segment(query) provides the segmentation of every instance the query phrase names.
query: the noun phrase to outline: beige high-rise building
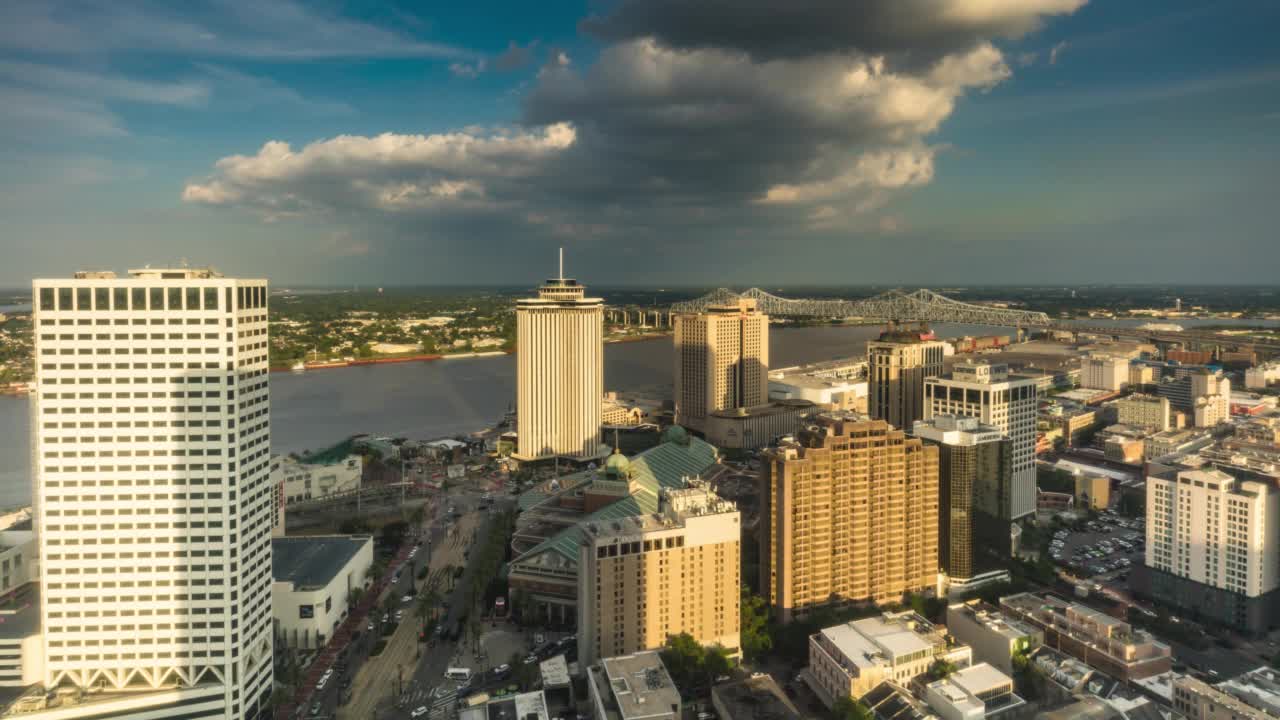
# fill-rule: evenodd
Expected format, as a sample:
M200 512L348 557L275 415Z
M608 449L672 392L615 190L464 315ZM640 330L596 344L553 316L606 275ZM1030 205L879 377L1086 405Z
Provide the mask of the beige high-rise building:
M562 262L560 277L549 279L538 291L538 297L517 300L517 459L528 460L556 457L595 458L603 454L600 440L603 388L603 299L585 297L585 287L573 279L564 278Z
M600 659L664 646L669 636L687 633L703 645L718 644L736 654L740 646L740 515L734 503L724 500L699 481L690 481L687 488L661 490L659 513L584 523L579 559L578 593L579 663L588 664Z
M769 363L768 316L759 311L754 300L742 299L735 304L708 308L706 312L674 315L674 344L675 422L704 433L707 415L718 411L759 406L768 403L768 367Z
M879 340L867 344L868 372L868 412L872 417L884 420L894 427L908 429L918 420L924 419L924 380L942 374L945 343L931 339L932 335L925 329L891 329L881 334Z
M1086 388L1113 391L1120 391L1129 381L1129 368L1130 364L1128 358L1099 354L1093 354L1081 360L1081 387Z
M761 591L786 623L795 615L832 603L900 601L904 593L936 588L939 568L938 543L939 451L881 421L861 416L825 415L816 417L817 426L800 434L798 441L778 446L766 454L761 479L761 521L759 530Z

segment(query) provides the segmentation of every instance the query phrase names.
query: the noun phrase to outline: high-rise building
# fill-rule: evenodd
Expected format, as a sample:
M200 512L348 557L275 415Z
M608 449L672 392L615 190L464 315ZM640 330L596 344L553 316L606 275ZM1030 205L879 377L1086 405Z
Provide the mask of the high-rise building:
M1119 423L1150 430L1156 432L1163 432L1168 430L1172 427L1171 412L1171 406L1168 398L1144 394L1134 394L1116 401Z
M1129 381L1129 362L1128 358L1099 354L1093 354L1083 359L1081 365L1081 386L1085 388L1113 391L1120 391Z
M1007 365L982 361L970 361L953 366L952 373L925 380L925 420L944 413L972 417L997 429L1012 442L1012 481L1007 506L1002 508L1001 517L1011 521L1036 512L1035 453L1037 402L1036 379L1009 375Z
M1157 466L1147 480L1147 511L1145 567L1134 575L1136 589L1175 606L1193 608L1227 625L1254 632L1270 629L1280 622L1276 608L1280 597L1280 495L1270 480L1239 479L1220 470L1179 470Z
M989 547L1007 556L1011 541L1007 520L1002 520L1001 509L1007 506L1011 479L1011 442L996 428L983 425L975 418L939 414L929 420L915 423L912 435L939 449L938 547L940 565L951 591L956 592L1003 576L996 562L981 550Z
M210 270L146 268L118 277L108 272L78 273L71 279L41 279L33 281L36 357L34 513L41 573L40 601L45 687L72 686L143 694L130 703L131 710L153 708L151 717L250 718L265 716L272 688L271 530L274 490L269 478L268 291L266 280L224 278Z
M756 407L768 403L768 367L769 363L768 316L759 311L754 300L741 298L736 304L711 307L700 313L677 314L674 318L674 390L676 423L704 433L708 416L718 411Z
M585 297L585 287L575 280L563 277L562 261L560 277L549 279L538 291L538 297L517 300L517 459L528 460L561 457L584 459L600 457L603 447L600 440L603 390L603 299Z
M580 548L578 606L579 662L593 663L596 659L662 647L669 636L687 633L703 645L717 644L737 654L740 644L740 515L734 504L719 497L701 482L690 482L687 488L661 490L659 513L588 522L583 525L583 542ZM610 458L614 472L626 476L626 460L619 454Z
M924 403L924 381L942 374L945 343L933 339L933 335L924 328L892 328L880 335L879 340L867 344L868 372L868 412L873 418L882 419L897 428L910 429L915 421L925 418Z
M900 601L904 593L936 588L938 577L938 449L889 426L886 422L859 416L824 415L814 418L817 425L800 433L796 441L784 443L767 452L761 477L761 503L759 531L761 591L785 622L812 609L832 603Z

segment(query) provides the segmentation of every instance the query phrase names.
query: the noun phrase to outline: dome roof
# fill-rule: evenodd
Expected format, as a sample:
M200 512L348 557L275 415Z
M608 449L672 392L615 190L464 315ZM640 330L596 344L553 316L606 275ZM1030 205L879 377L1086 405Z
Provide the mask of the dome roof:
M615 476L625 476L629 471L630 461L619 450L615 448L614 452L605 460L604 469L606 475Z
M663 432L662 442L673 442L682 445L688 445L691 440L686 429L679 425L672 425Z

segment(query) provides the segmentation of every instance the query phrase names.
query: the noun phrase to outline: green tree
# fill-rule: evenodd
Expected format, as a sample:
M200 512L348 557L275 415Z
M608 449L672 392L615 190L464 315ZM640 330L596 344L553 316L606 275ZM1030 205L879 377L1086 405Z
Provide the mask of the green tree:
M831 710L831 716L836 720L874 720L874 715L870 709L860 702L846 696L836 701Z
M935 680L939 680L947 678L957 670L956 665L944 659L939 659L931 665L928 672L931 679Z
M763 598L751 592L749 587L743 586L740 604L741 611L740 630L743 655L749 660L754 660L768 653L773 648L773 641L769 631L769 609Z

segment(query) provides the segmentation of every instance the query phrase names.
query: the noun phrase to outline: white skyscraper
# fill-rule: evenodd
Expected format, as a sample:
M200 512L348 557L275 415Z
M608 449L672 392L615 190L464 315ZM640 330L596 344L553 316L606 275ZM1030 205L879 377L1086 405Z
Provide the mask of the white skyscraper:
M272 685L271 529L273 524L269 461L267 281L223 278L209 269L134 269L126 279L111 273L77 273L73 279L42 279L33 281L37 395L33 410L35 468L34 509L40 567L45 687L102 688L100 700L129 692L128 711L110 717L265 718Z
M956 364L950 374L925 380L925 420L946 414L978 418L984 424L994 427L1012 441L1012 479L1006 519L1014 520L1035 512L1036 504L1035 442L1036 436L1037 391L1035 378L1010 377L1007 366L983 361Z
M559 278L550 279L539 289L537 297L517 300L517 457L526 460L554 457L595 458L601 455L600 431L602 420L603 379L603 299L585 297L585 287L573 279L563 278L563 259Z

